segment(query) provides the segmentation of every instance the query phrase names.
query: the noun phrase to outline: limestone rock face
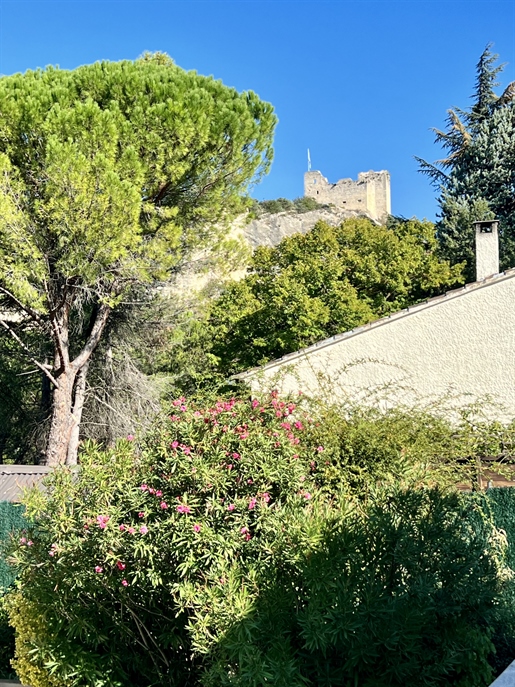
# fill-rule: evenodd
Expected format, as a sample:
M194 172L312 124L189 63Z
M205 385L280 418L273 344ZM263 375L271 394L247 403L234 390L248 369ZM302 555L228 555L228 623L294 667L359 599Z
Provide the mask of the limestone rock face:
M242 231L243 235L253 250L259 246L275 246L285 238L298 233L306 234L321 220L332 226L336 226L349 217L365 216L370 217L366 212L355 211L334 207L322 208L302 213L297 213L288 211L274 214L266 214L245 224L244 218L238 218L234 225L236 231Z

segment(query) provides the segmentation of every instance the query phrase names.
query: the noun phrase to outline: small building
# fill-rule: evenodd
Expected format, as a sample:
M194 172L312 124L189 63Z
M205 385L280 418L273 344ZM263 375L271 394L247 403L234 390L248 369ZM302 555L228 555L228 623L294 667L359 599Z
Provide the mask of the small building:
M383 402L389 405L428 405L446 397L454 407L466 405L487 397L495 404L495 417L505 420L515 418L515 268L499 274L498 245L498 224L494 222L476 222L476 255L477 281L378 320L332 337L237 376L240 380L248 382L253 390L277 388L286 393L299 390L331 400L348 400L366 402Z

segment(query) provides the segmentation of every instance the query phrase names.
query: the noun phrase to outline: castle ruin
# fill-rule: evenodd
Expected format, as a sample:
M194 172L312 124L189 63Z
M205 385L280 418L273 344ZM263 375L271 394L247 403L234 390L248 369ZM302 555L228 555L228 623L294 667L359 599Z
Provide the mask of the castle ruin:
M304 176L304 196L314 198L318 203L332 205L339 208L360 212L369 216L375 220L381 221L391 214L390 175L388 171L376 172L372 171L359 173L357 181L350 179L342 179L332 184L318 171L307 171Z

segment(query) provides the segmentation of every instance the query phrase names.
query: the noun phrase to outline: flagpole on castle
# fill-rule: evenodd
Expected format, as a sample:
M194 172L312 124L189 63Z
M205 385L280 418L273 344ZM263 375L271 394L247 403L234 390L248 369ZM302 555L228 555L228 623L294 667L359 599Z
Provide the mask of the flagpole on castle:
M308 172L311 171L311 162L310 151L308 147L307 151L308 167Z

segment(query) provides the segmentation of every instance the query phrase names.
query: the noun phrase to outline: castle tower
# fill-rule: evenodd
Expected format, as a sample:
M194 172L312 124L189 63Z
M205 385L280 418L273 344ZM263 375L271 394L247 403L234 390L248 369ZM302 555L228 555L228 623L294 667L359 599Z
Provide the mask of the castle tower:
M304 196L310 197L323 204L328 204L354 211L361 212L375 220L382 221L391 213L390 176L388 171L359 173L357 181L350 179L341 179L333 185L319 171L307 171L304 176Z

